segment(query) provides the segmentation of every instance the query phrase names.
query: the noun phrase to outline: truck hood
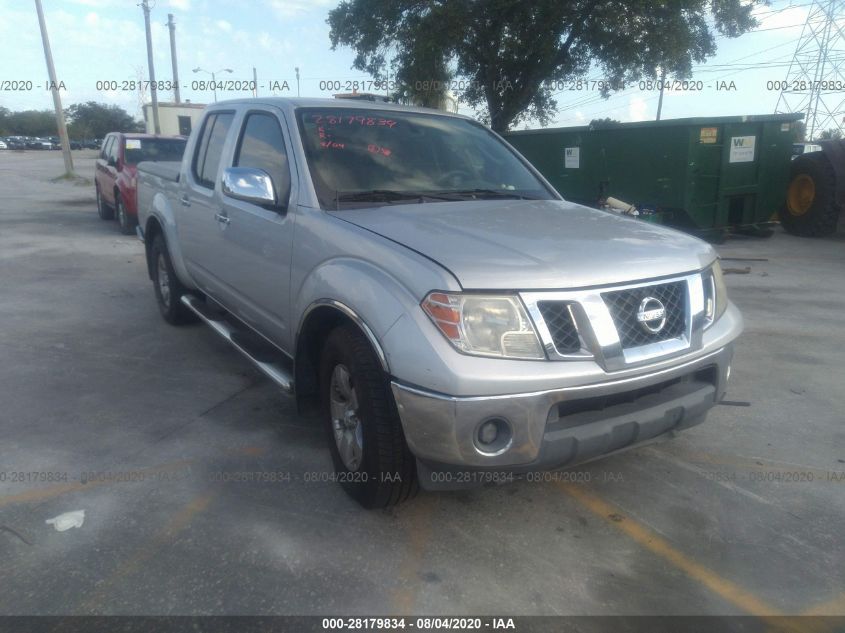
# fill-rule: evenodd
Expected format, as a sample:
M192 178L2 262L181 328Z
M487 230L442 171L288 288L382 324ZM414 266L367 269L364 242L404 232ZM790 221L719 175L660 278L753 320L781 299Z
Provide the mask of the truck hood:
M566 289L613 284L690 272L704 268L716 258L715 252L706 242L674 230L636 219L559 200L485 200L475 201L390 205L372 208L331 211L333 215L417 251L448 269L465 289L507 289L511 290Z

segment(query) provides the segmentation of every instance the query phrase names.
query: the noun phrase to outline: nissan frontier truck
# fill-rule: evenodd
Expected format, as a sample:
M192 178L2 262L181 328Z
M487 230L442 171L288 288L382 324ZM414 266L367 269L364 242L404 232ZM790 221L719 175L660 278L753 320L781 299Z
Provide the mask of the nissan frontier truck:
M220 102L208 107L188 141L182 162L139 164L138 227L161 316L173 325L202 320L296 400L301 412L319 412L334 463L332 477L365 507L384 507L405 500L417 491L466 487L558 469L662 438L700 423L726 392L735 340L742 330L742 315L728 299L716 253L708 243L665 227L566 202L522 156L488 128L466 117L431 110L360 101L262 98Z

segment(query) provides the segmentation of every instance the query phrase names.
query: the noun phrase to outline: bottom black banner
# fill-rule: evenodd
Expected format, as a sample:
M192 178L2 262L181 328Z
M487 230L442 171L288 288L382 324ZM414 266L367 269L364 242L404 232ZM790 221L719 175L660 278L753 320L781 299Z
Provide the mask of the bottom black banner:
M845 633L845 617L799 616L750 617L746 616L525 616L518 617L498 616L197 616L0 616L0 633L284 633L396 631L440 632L445 631L507 631L519 633L714 633Z

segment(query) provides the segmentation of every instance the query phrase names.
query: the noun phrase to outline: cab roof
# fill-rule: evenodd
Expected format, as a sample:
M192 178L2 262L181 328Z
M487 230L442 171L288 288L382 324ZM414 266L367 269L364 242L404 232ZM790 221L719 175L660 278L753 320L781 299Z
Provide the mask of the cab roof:
M409 112L432 115L438 115L471 120L471 117L443 111L438 109L404 105L391 102L373 101L364 99L328 98L276 97L260 97L256 98L246 98L221 101L208 106L209 110L235 106L255 104L271 105L284 110L291 110L299 108L321 108L390 111Z

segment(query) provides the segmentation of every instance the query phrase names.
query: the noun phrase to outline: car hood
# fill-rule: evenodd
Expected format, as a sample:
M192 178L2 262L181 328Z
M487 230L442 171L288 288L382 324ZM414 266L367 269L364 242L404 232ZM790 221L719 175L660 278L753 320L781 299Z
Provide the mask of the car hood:
M524 290L535 289L567 289L627 282L690 272L704 268L716 258L715 252L706 242L674 230L640 220L559 200L484 200L476 201L391 205L371 208L331 211L332 215L378 234L420 253L451 271L463 288Z

